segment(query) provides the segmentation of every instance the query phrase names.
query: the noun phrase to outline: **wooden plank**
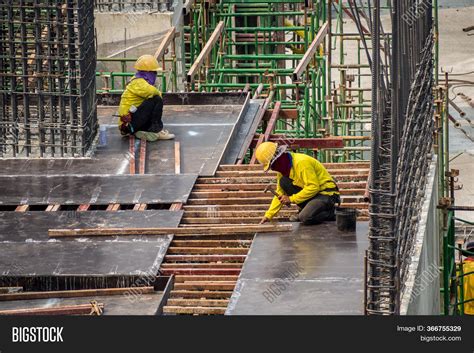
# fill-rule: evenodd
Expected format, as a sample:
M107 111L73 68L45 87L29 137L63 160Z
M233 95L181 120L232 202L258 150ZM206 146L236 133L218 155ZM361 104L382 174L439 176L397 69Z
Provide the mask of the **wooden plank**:
M34 292L26 292L16 293L0 294L0 301L25 300L41 299L56 298L72 298L77 297L100 296L105 296L122 295L129 292L135 288L107 288L105 289L97 289L75 290L54 291ZM154 287L140 287L141 293L154 293Z
M180 143L179 141L175 141L174 147L175 163L175 174L181 174L181 162L180 147Z
M51 212L58 211L60 209L60 205L58 204L51 204L53 205L48 205L45 211L47 212Z
M235 177L266 177L271 176L271 177L275 176L276 178L276 173L270 172L266 173L262 171L254 170L250 170L248 171L217 171L214 177L224 178ZM364 168L362 169L331 169L330 174L334 176L341 175L368 175L369 170Z
M205 314L212 315L222 315L226 312L226 307L191 307L169 306L164 306L163 313L168 314L192 314L207 315Z
M109 211L115 212L116 211L120 210L121 205L119 204L110 204L108 205L106 210Z
M359 169L370 169L370 162L344 162L342 163L322 163L325 168L329 171L331 169L350 169L354 168ZM218 169L219 171L226 170L226 171L233 170L241 171L248 170L261 170L261 166L248 164L237 165L231 164L233 165L220 165ZM276 135L271 135L274 136Z
M172 41L174 41L175 36L176 36L175 28L173 25L167 32L161 42L154 55L155 58L159 61L161 61L166 53L167 50Z
M38 315L91 315L93 309L91 304L85 304L81 305L62 306L43 308L44 307L23 309L4 310L0 311L0 316L7 315L25 316ZM96 305L103 310L105 304L99 303Z
M180 299L172 298L167 301L166 306L173 306L190 307L188 306L195 307L195 306L202 307L227 307L229 300L225 299L215 299L211 300L207 299Z
M227 178L219 177L213 177L199 178L198 183L203 184L243 184L250 183L248 184L257 183L267 183L276 182L276 176L270 175L263 177L225 177Z
M225 191L245 191L264 190L268 184L264 183L252 184L248 183L242 184L202 184L196 183L194 186L193 191L210 191L214 190Z
M238 262L232 263L201 263L197 262L195 263L163 263L160 270L179 269L208 269L208 271L219 269L240 269L244 263L236 263ZM213 273L208 273L211 274Z
M231 297L233 292L231 291L199 291L177 290L172 290L170 294L171 299L172 298L229 298Z
M283 232L292 230L292 225L258 225L260 226L244 227L217 227L195 228L175 228L171 227L157 228L93 228L71 229L50 229L48 233L50 237L63 237L86 236L142 235L157 235L164 234L187 235L212 235L235 234L259 233L268 232Z
M233 212L238 210L247 211L267 211L269 204L267 203L260 203L262 204L257 204L241 205L240 204L238 208L233 205L187 205L183 206L185 212L191 211L192 212L205 212L209 213L210 212L214 213L223 212ZM296 205L292 205L291 208L284 209L280 212L296 210L298 209Z
M213 217L220 218L229 218L234 217L238 218L249 217L253 217L258 214L267 210L269 206L268 204L264 205L247 205L241 210L239 205L239 210L235 210L235 206L231 205L220 205L216 210L211 213L202 206L186 206L185 211L184 218L209 218ZM286 217L298 212L297 207L293 205L292 208L285 208L279 211L278 215ZM359 203L352 203L348 204L342 203L340 207L350 207L360 209L364 209L368 208L368 203L363 202ZM257 207L250 207L255 206Z
M136 173L136 169L135 150L135 137L132 135L130 135L129 138L129 156L128 154L129 160L129 172L132 176L133 175Z
M90 205L88 204L82 204L84 205L79 205L77 211L80 212L88 211L90 209Z
M278 118L280 119L289 120L297 120L298 116L298 110L296 109L280 109ZM265 113L263 119L264 120L270 120L271 117L274 110L272 109L268 109Z
M237 281L239 276L235 275L206 275L208 276L202 275L176 275L175 278L175 283L190 281L202 281L206 280L213 281Z
M207 211L185 211L183 219L196 218L239 218L254 217L261 216L261 213L266 211L268 208L268 204L266 207L259 209L247 211L235 210L237 211L217 211L211 214ZM299 211L295 208L293 209L281 209L277 216L284 217L289 217Z
M178 275L239 275L241 271L241 268L217 268L213 269L199 268L167 268L165 269L160 269L160 273L163 275L168 276L173 274Z
M190 193L190 199L202 199L206 198L210 199L227 198L264 198L272 195L272 194L264 192L264 188L260 191L198 191ZM364 195L365 191L365 188L352 189L344 188L340 188L340 195Z
M16 207L15 212L27 212L29 209L29 205L20 205Z
M262 197L249 199L243 198L226 198L204 199L188 199L187 205L232 205L255 204L265 204L269 205L273 197L270 193L270 197Z
M195 225L197 224L218 225L227 224L225 225L234 224L239 225L246 224L248 225L259 224L263 216L263 212L257 216L253 217L229 218L193 218L183 217L181 221L182 224L191 224ZM289 220L289 215L285 216L277 215L279 216L275 216L272 220L274 222L284 222Z
M190 255L185 254L181 255L165 255L164 259L167 263L176 262L192 262L196 261L217 262L244 262L246 258L246 255Z
M255 148L258 148L259 145L264 142L268 141L268 139L275 126L276 122L278 118L281 106L281 102L279 101L277 102L276 102L271 116L269 120L265 131L264 134L261 134L256 144ZM257 162L256 157L256 150L254 150L250 162L250 164L254 164Z
M146 166L146 153L147 141L143 139L141 140L140 141L139 160L139 173L137 173L142 175L145 174Z
M210 248L202 247L169 247L167 253L168 254L209 254L207 255L213 254L220 255L224 254L243 255L247 255L249 248L237 248L215 247L208 247Z
M171 205L169 210L172 211L178 211L182 209L183 208L183 204L181 203L175 203L171 204Z
M230 246L239 247L249 247L253 241L249 240L202 240L173 240L170 246L198 247L202 246L203 247L213 247L211 246L218 247Z
M217 282L196 281L196 282L175 283L174 289L179 290L224 290L226 291L233 290L237 282L215 281Z
M188 72L187 77L187 83L193 83L194 77L198 72L205 60L210 54L212 49L220 37L224 29L224 22L220 21L215 28L209 39Z
M329 23L325 22L320 28L317 34L301 60L298 64L292 75L292 80L295 81L299 80L300 77L316 54L319 47L323 42L328 32L329 27Z
M142 204L135 204L133 210L138 211L143 211L147 209L148 205L144 203Z

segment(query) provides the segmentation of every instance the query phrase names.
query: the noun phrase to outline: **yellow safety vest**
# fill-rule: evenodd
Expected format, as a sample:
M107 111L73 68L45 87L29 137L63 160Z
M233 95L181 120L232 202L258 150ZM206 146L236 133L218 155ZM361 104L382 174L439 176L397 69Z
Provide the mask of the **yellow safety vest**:
M119 105L118 115L121 117L127 115L131 106L139 107L145 100L153 97L157 95L162 96L162 93L155 87L149 84L145 79L141 78L137 78L133 77L131 81L127 84L126 88L121 97L120 106ZM119 117L118 122L119 127L123 124Z
M470 274L463 277L464 286L463 284L464 296L463 301L474 299L474 273ZM466 274L474 271L474 261L468 260L463 263L463 273ZM474 315L474 300L464 304L464 313L470 315Z
M319 193L325 195L330 195L339 194L339 191L323 191L326 189L332 189L337 187L332 177L323 165L315 159L305 154L291 152L292 162L292 166L290 171L289 178L293 180L293 184L302 188L300 192L289 197L291 202L298 204L310 199ZM268 210L265 214L266 218L271 219L278 213L283 206L277 197L274 197ZM277 172L277 186L276 190L277 194L282 195L284 194L284 190L280 187L280 181L282 174Z

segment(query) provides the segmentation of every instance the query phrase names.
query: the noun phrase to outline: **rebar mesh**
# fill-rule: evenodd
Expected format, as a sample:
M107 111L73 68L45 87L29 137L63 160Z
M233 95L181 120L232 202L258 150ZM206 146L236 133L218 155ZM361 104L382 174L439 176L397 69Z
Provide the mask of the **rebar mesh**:
M172 9L173 0L94 0L95 6L96 11L103 12L141 12L168 11Z
M432 4L430 0L402 0L390 2L392 29L390 40L382 27L380 12L381 8L380 0L367 1L372 10L369 15L357 16L360 11L355 0L351 0L349 5L358 25L360 34L368 40L369 36L361 31L360 17L367 18L367 25L371 28L372 52L367 52L372 74L372 150L370 188L368 269L366 286L368 295L366 309L368 314L399 314L399 304L413 248L413 243L420 220L423 197L427 180L428 164L432 146L434 128L433 119L433 53Z
M84 0L3 0L0 5L0 157L62 157L86 155L91 146L97 130L95 83L96 49L94 34L94 10L92 1Z

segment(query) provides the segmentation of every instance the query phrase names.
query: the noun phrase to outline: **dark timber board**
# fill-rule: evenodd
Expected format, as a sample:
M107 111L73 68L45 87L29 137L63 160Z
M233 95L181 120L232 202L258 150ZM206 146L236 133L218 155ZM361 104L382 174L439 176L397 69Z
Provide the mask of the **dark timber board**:
M147 144L147 153L146 172L152 174L171 174L175 172L174 163L175 159L174 150L175 141L180 141L181 172L206 176L213 175L224 154L227 161L229 152L235 155L234 149L240 149L246 134L245 126L239 123L244 120L253 121L256 111L254 106L247 110L245 117L239 115L245 106L238 100L231 104L221 105L179 105L165 106L163 117L165 128L169 130L176 135L175 140L153 142ZM129 174L129 139L120 135L117 128L117 117L113 116L116 112L117 107L99 107L98 111L101 124L105 129L105 145L95 146L95 151L91 158L61 159L10 159L0 160L0 175L38 175L105 174L116 175ZM140 142L136 140L136 152Z
M145 273L152 275L157 273L171 240L172 236L162 236L151 242L141 241L135 242L127 241L123 242L110 240L98 241L47 242L7 243L2 243L0 247L0 275L6 276L51 275L131 275Z
M57 228L85 228L112 227L116 228L127 227L176 227L180 222L183 211L154 210L148 210L144 211L118 211L114 212L104 211L89 211L85 212L67 211L45 212L38 211L26 212L0 212L0 247L2 241L14 242L37 241L49 241L48 229ZM144 241L150 241L156 237L135 237L123 236L111 239L126 240L130 241L140 239ZM73 237L72 239L61 239L61 241L74 241Z
M112 125L104 125L105 129L105 145L95 146L95 152L92 158L68 158L63 159L59 158L51 159L8 159L0 160L0 175L57 175L80 174L110 174L114 175L129 174L129 163L130 159L128 155L129 147L129 141L128 137L122 137L119 132L116 124ZM139 141L135 142L138 148ZM116 120L116 117L111 120Z
M183 211L155 210L157 211L88 211L84 212L64 211L49 212L35 211L23 213L17 212L0 212L0 276L22 276L95 275L104 276L119 275L124 276L141 274L145 273L153 275L157 273L173 236L148 236L88 238L61 240L48 238L47 229L58 227L64 228L97 226L118 227L130 226L135 227L178 227Z
M201 176L213 176L229 143L242 109L242 105L213 106L209 105L194 106L192 110L186 106L165 107L163 116L164 128L176 135L175 140L163 141L148 144L148 154L147 173L154 173L173 172L175 159L174 150L175 141L180 141L181 172L197 174Z
M153 203L166 204L176 202L186 202L196 179L196 175L186 175L122 175L118 176L108 175L40 176L0 176L0 204L9 205L27 204L32 205L57 204L102 204L119 203L124 204Z
M222 159L221 164L235 164L238 158L244 142L249 133L251 127L259 109L263 103L263 100L251 100L248 105L242 117L237 124L233 134Z
M59 306L79 305L88 304L94 300L105 305L103 315L156 315L159 306L163 296L163 292L156 292L152 294L142 294L131 296L124 295L106 296L71 298L57 298L30 300L6 301L0 303L0 310L6 310L40 308L53 308Z
M226 315L356 315L363 314L363 259L367 244L368 222L359 222L356 232L350 233L339 232L334 222L314 226L298 226L291 234L275 233L257 234L253 243L227 310Z

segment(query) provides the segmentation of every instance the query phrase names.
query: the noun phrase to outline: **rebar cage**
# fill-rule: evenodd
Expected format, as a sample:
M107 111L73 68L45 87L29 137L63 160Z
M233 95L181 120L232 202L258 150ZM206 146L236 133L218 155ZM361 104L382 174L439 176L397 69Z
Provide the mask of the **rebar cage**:
M95 74L96 60L96 49L94 33L94 7L92 1L80 0L23 0L19 1L7 0L0 3L0 157L54 157L85 156L89 150L96 135L97 127Z
M96 11L103 12L126 12L157 11L168 11L172 8L173 0L94 0L95 7Z

